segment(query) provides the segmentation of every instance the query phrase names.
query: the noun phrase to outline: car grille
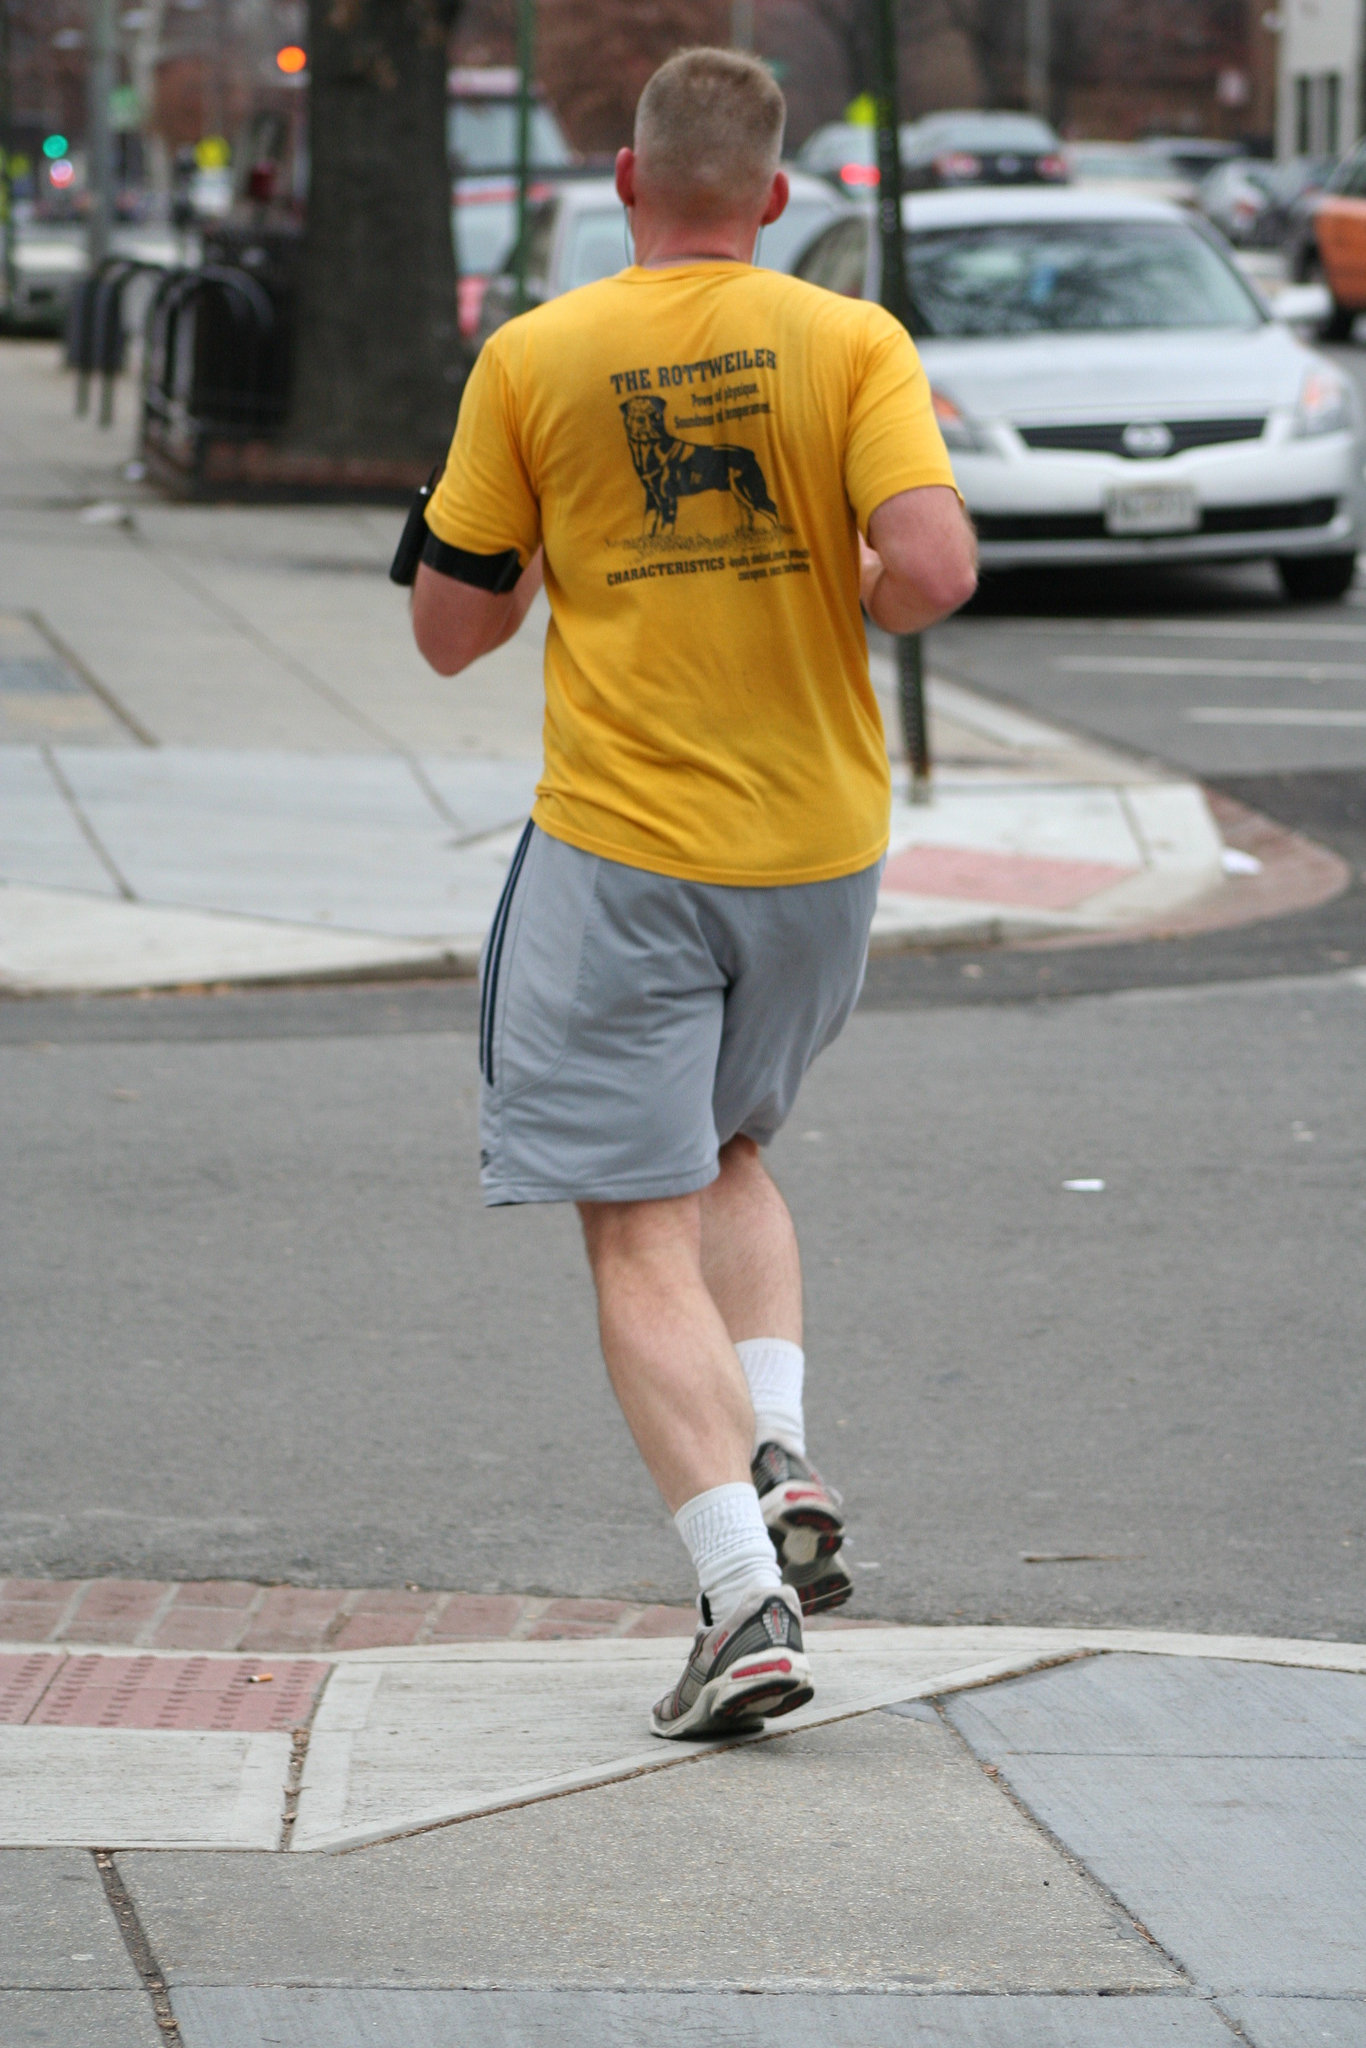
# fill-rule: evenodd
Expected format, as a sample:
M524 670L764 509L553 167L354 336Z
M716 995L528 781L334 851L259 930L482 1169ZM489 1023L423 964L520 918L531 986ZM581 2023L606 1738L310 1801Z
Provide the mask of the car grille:
M1159 458L1139 451L1135 453L1124 446L1124 436L1130 424L1150 424L1146 422L1067 424L1021 427L1016 429L1028 447L1039 450L1096 452L1135 459L1161 459L1194 448L1261 438L1266 424L1265 416L1250 417L1160 422L1171 436L1171 444Z
M1338 512L1338 501L1332 497L1309 500L1204 508L1198 533L1231 535L1327 526ZM977 532L982 541L1106 540L1111 538L1102 513L1025 515L980 513L973 516ZM1154 539L1189 538L1187 534L1150 537Z

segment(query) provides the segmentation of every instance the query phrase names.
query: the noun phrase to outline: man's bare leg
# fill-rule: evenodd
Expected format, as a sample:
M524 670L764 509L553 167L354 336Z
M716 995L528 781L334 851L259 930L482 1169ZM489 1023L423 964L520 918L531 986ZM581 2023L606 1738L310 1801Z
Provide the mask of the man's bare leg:
M581 1203L579 1209L598 1298L601 1341L609 1377L639 1450L672 1513L699 1494L722 1485L749 1482L753 1439L753 1411L743 1371L721 1314L702 1276L702 1199L697 1195L632 1203Z
M781 1573L750 1470L755 1418L744 1371L702 1274L700 1197L694 1196L629 1204L580 1204L580 1212L598 1296L600 1333L609 1376L637 1445L671 1512L697 1571L704 1619L719 1623L733 1618L747 1600L770 1598L781 1591ZM796 1605L783 1603L773 1626L800 1652ZM799 1686L796 1678L785 1677L782 1695Z
M801 1268L795 1231L783 1197L767 1173L755 1143L738 1136L721 1149L721 1174L702 1194L702 1270L709 1291L723 1317L743 1369L756 1418L752 1466L765 1520L783 1563L785 1578L798 1589L804 1608L814 1611L841 1605L853 1591L850 1576L836 1555L844 1538L839 1502L806 1462Z
M710 1296L720 1312L733 1343L759 1338L776 1338L802 1345L802 1280L796 1233L787 1206L763 1164L757 1144L739 1135L721 1148L719 1177L701 1193L702 1273Z

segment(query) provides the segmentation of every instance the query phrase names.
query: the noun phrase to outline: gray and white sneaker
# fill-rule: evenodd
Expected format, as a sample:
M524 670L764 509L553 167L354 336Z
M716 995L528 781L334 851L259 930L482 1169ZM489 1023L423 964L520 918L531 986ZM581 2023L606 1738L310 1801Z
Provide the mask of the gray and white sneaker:
M765 1719L785 1714L810 1701L814 1691L809 1664L803 1649L800 1606L796 1595L786 1588L758 1592L743 1598L723 1622L713 1622L707 1603L702 1601L702 1622L680 1682L653 1707L652 1731L661 1738L698 1737L751 1732Z
M798 1592L803 1614L819 1613L845 1604L853 1592L853 1580L837 1554L845 1538L841 1498L805 1459L772 1440L759 1445L750 1466L766 1525L781 1564L784 1581Z

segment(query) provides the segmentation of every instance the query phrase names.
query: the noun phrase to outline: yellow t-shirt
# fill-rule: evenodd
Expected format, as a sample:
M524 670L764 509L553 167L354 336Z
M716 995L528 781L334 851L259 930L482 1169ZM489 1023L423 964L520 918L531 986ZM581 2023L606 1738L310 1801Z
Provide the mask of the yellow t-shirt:
M736 886L802 883L853 873L875 862L887 845L889 773L860 610L856 532L884 500L910 487L954 484L923 369L904 329L882 310L759 268L718 261L625 272L564 295L500 328L482 350L466 388L447 468L426 512L431 532L450 547L488 559L513 552L523 566L542 542L551 619L546 649L545 766L532 815L547 834L614 861L678 877Z

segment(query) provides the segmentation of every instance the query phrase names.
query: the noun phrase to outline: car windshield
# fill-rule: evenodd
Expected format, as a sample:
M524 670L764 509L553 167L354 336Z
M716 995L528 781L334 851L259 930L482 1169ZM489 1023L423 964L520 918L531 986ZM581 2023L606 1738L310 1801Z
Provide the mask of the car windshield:
M988 115L925 121L917 137L934 150L958 149L985 152L999 151L1050 152L1058 147L1053 131L1040 121L1026 116Z
M1078 150L1070 157L1074 175L1082 181L1116 180L1170 184L1179 176L1165 160L1132 152L1113 152Z
M1078 221L1001 223L908 237L914 331L928 336L963 337L1031 333L1203 329L1251 329L1262 323L1263 313L1236 273L1200 233L1178 222Z
M448 151L457 169L467 174L510 170L517 164L517 102L491 98L455 101L448 110ZM531 108L530 159L537 167L564 166L572 159L555 117L543 106Z

